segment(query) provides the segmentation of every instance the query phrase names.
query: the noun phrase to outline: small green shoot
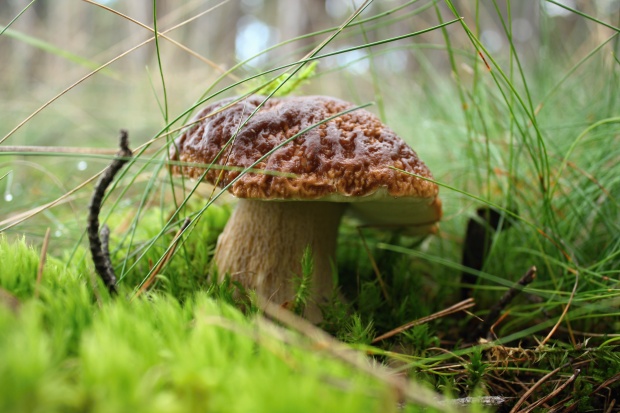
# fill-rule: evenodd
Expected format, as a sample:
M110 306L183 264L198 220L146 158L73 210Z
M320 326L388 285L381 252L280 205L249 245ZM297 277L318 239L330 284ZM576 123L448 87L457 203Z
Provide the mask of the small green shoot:
M485 362L485 358L482 347L478 346L479 347L474 347L470 353L470 361L464 365L467 374L465 387L470 395L481 390L484 390L485 382L484 378L490 365Z
M290 73L284 73L269 82L261 88L254 92L258 94L271 95L278 97L290 95L305 83L315 76L318 63L318 61L311 61L297 73L290 77ZM248 92L255 89L267 81L266 76L262 76L248 82L245 86Z
M312 286L312 277L314 273L314 261L310 244L304 250L301 261L301 275L294 275L294 284L296 293L293 302L292 311L299 315L303 314L306 307L308 298L310 294L310 290Z
M364 345L370 345L375 336L376 336L372 319L364 324L361 315L356 313L351 315L343 330L339 332L338 337L341 340L348 343Z
M419 357L425 357L428 353L430 348L435 348L440 346L440 340L429 327L429 324L421 324L403 332L402 335L402 341L411 347L412 354Z

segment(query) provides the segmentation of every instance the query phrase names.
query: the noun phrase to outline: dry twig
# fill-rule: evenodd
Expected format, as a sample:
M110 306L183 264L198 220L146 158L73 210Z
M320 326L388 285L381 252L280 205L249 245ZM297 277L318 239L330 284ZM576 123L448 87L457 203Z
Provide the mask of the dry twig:
M373 344L398 334L411 328L454 313L466 310L476 305L473 298L469 298L445 309L428 316L410 322L400 326L374 339L371 344Z
M357 229L367 256L369 258L371 265L379 283L382 293L388 304L392 305L392 301L390 296L387 290L386 285L383 279L382 275L370 250L367 243L362 231L362 227L358 225Z
M517 283L510 288L490 310L489 313L482 323L475 329L469 338L471 341L475 341L477 338L486 336L490 329L499 318L502 310L522 291L523 287L531 283L535 279L537 270L535 266L531 266L528 270L518 281Z
M530 389L525 392L513 407L509 413L515 413L519 412L519 409L524 402L540 387L547 381L561 370L569 365L569 363L565 363L565 364L553 370L544 376L535 383Z
M128 138L127 131L122 130L120 136L120 150L117 156L101 176L94 190L89 207L88 225L87 227L91 254L97 274L101 277L110 293L116 293L116 277L110 259L108 247L109 229L105 225L101 232L101 240L99 237L99 215L103 198L106 190L118 172L128 160L132 157L132 153L128 146Z
M563 383L555 389L550 393L530 405L526 408L519 411L519 413L529 413L533 410L554 397L562 391L569 385L578 377L581 372L581 369L575 369L573 374Z
M563 322L575 296L579 280L579 271L574 271L575 276L575 280L568 303L564 307L563 311L559 318L557 322L548 334L539 345L538 348L542 349L555 333L555 332L559 327L562 322Z

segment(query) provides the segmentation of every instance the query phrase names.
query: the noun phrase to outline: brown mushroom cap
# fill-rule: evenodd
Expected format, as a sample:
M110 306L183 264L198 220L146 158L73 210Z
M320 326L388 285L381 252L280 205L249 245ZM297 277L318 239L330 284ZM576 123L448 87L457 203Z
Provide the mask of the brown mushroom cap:
M409 146L371 112L359 109L318 125L277 150L257 165L256 169L294 174L296 177L259 173L247 173L234 183L229 190L235 196L241 198L271 200L315 200L352 203L354 211L366 222L372 224L406 224L434 223L441 217L441 203L437 197L438 188L435 183L391 169L397 168L413 174L432 179L432 173ZM301 131L355 105L332 97L314 96L270 98L258 112L239 130L234 142L216 159L221 150L263 100L264 96L251 96L218 113L210 114L231 103L232 99L220 101L203 108L194 119L204 119L188 127L175 142L170 158L183 162L248 167L279 144ZM207 172L204 180L224 187L241 173L237 170L214 169ZM173 166L172 171L194 178L200 177L204 172L204 167L188 166Z

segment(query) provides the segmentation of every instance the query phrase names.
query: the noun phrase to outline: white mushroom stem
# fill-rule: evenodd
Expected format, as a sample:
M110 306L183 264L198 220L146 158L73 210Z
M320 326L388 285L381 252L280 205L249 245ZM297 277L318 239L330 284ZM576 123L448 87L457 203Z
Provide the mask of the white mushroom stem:
M325 303L330 297L333 291L332 270L331 263L335 258L336 243L339 223L347 204L316 201L265 201L240 199L230 219L218 240L214 261L217 267L220 280L229 272L232 279L240 282L245 288L252 289L262 296L279 305L291 305L296 295L294 278L302 276L301 261L305 247L310 246L314 262L314 273L311 279L311 290L305 316L314 321L321 319L317 304Z

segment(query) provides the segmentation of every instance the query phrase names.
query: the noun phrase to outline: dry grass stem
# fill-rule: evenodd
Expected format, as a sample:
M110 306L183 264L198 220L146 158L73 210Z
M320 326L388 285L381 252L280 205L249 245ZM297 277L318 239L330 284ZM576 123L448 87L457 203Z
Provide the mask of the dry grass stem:
M100 176L102 172L100 172L88 179L69 191L52 201L45 204L21 213L12 216L0 222L0 232L5 231L27 220L52 207L65 202L71 202L74 198L71 196L92 182Z
M151 274L145 282L141 285L139 289L136 293L132 298L132 300L136 299L150 287L161 270L169 261L172 257L175 251L181 236L185 230L191 222L191 218L186 218L186 219L181 227L174 236L167 254L166 255L163 260L160 261L156 268L151 271Z
M548 334L542 341L537 348L542 349L544 346L551 338L555 333L558 328L563 321L570 307L576 293L579 279L579 272L575 270L574 274L575 276L575 280L571 294L567 303L564 307L562 313L559 318L557 322ZM571 338L573 337L571 333ZM574 345L577 344L573 342Z
M611 413L613 410L616 403L616 399L612 399L612 401L610 403L608 409L604 412L607 413Z
M530 405L526 408L519 411L519 413L529 413L533 410L546 402L554 397L562 391L569 385L578 377L581 372L581 369L576 369L572 375L563 383L555 389L550 393Z
M475 302L473 298L469 298L445 309L428 316L410 322L396 328L376 338L371 342L374 344L388 338L414 327L454 313L466 310L475 306Z
M117 61L143 46L155 40L155 36L148 39L131 48L120 54L82 77L53 97L38 108L24 119L4 136L4 137L0 139L0 144L4 143L4 142L39 113L63 96L75 87ZM166 30L159 33L159 37L172 31L199 16L198 15ZM208 12L214 8L212 8L199 15L201 15ZM220 7L217 5L213 7Z
M39 298L39 291L40 285L42 280L43 272L45 266L50 235L50 228L48 227L45 234L41 250L40 258L37 271L37 276L35 286L34 294L35 298Z
M97 148L69 147L63 146L0 146L0 153L40 153L63 154L63 153L70 154L108 155L112 155L116 154L117 150Z
M382 293L388 304L392 306L392 300L388 292L384 281L382 275L370 250L368 246L365 238L362 231L362 227L358 225L357 229L367 256L369 258L371 265L379 283Z
M510 411L510 413L518 413L521 406L535 391L556 374L561 370L569 365L569 363L565 363L565 364L553 370L544 376L540 379L524 393Z
M521 292L524 287L534 281L536 277L537 268L533 266L528 269L528 270L511 288L504 293L500 299L490 310L483 323L479 324L470 337L470 341L474 341L480 337L485 337L491 328L495 327L496 323L500 319L501 311Z

